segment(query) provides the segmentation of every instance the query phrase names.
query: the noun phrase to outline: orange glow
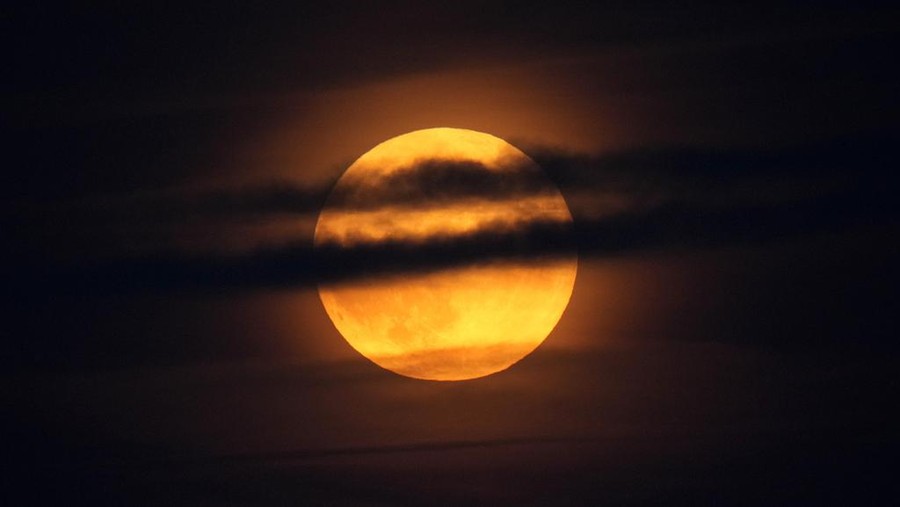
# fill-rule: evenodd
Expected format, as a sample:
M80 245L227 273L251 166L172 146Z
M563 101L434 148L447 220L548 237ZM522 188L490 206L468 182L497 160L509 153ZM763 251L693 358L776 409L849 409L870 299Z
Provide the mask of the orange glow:
M538 347L553 329L569 301L577 269L577 257L518 265L509 263L451 269L429 274L404 276L319 287L319 295L332 322L353 348L380 366L408 377L435 380L460 380L481 377L507 368ZM512 226L533 220L571 222L571 216L561 195L541 171L526 155L499 138L470 130L441 128L411 132L380 144L354 162L338 182L336 189L357 191L374 185L385 175L427 159L478 162L488 170L506 172L525 171L530 178L538 178L546 190L526 198L445 203L417 208L388 207L363 211L350 211L327 205L318 218L315 244L363 242L404 239L427 240L430 236L463 234L488 224L504 223Z

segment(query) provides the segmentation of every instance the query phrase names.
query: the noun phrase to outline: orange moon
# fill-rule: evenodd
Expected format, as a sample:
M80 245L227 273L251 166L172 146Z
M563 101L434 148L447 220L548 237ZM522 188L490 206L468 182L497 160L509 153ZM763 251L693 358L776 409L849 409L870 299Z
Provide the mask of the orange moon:
M320 285L318 291L325 310L339 332L356 351L383 368L408 377L431 380L467 380L503 371L539 347L556 325L570 300L577 270L577 255L573 254L524 262L494 262L442 269L434 272L383 276ZM403 134L379 144L356 160L339 179L317 220L314 243L347 246L392 241L427 242L429 237L463 236L488 226L517 227L532 221L552 221L571 224L572 218L562 195L545 173L524 153L500 138L471 130L451 128L432 128ZM417 192L416 184L429 176L414 171L430 171L454 184L454 169L482 171L494 181L508 179L528 180L528 192L494 195L475 187L470 194L446 200L430 192ZM369 196L388 194L394 198L378 205L364 204Z

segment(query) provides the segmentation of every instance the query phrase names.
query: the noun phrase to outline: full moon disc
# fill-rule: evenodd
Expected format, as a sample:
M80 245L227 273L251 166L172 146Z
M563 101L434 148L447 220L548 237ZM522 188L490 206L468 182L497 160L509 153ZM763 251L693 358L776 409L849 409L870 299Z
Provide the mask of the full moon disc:
M431 380L463 380L481 377L506 369L536 349L555 327L570 299L577 270L577 254L572 253L550 257L441 266L433 270L367 276L319 285L318 292L325 309L338 331L355 350L383 368L408 377ZM539 167L524 153L500 138L467 129L434 128L407 133L381 143L357 159L339 179L318 218L314 241L316 246L330 245L351 248L360 245L376 245L385 241L425 245L430 238L465 238L485 229L514 229L534 222L571 224L572 217L560 192Z

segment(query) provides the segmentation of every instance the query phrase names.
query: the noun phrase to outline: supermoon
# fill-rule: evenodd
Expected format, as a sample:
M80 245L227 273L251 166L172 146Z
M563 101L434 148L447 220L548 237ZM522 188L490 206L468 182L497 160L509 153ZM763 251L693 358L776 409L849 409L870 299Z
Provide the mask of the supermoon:
M539 347L556 325L570 300L577 269L576 253L551 258L472 264L423 273L384 275L320 285L318 291L325 310L339 332L356 351L383 368L408 377L431 380L461 380L479 378L506 369ZM489 227L519 227L533 221L572 223L572 217L559 190L528 156L499 137L466 129L434 128L407 133L381 143L357 159L338 180L317 221L314 244L347 246L393 241L427 242L429 237L459 237ZM489 183L484 185L472 180L473 176ZM524 185L504 185L507 179Z

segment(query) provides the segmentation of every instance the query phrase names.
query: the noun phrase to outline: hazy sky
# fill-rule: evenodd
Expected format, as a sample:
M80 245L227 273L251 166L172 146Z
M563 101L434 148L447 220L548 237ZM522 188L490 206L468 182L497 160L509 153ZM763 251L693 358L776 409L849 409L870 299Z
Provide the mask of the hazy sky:
M887 486L898 442L895 428L897 304L895 169L898 11L887 3L764 2L745 7L713 3L621 2L601 5L463 1L439 7L428 2L341 2L158 6L41 5L0 7L4 62L2 131L7 158L0 182L3 299L2 400L7 427L3 490L11 505L165 505L628 504L755 504L892 503ZM438 383L409 380L378 368L351 349L331 325L316 294L316 283L396 273L392 249L319 253L311 247L317 213L341 171L370 147L404 132L438 126L469 128L502 137L529 154L559 186L575 218L575 230L524 229L509 237L489 231L407 252L404 268L435 269L505 255L510 241L542 256L578 248L580 269L569 308L542 348L505 372L473 382ZM526 191L482 181L479 196Z

